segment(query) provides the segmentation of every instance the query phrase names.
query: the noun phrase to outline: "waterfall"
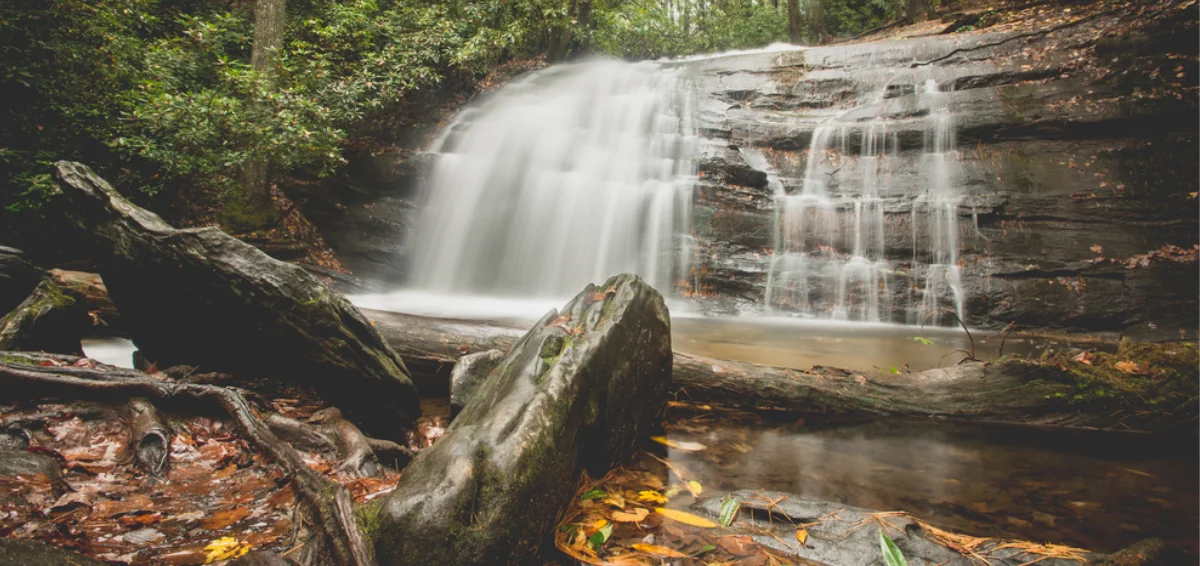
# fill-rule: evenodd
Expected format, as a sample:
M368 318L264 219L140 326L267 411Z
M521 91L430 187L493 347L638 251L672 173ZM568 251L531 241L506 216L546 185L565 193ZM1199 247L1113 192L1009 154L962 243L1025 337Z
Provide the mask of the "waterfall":
M460 115L433 148L438 157L425 188L423 211L414 233L410 269L413 287L433 292L492 296L557 298L571 296L587 284L624 272L636 272L666 295L688 273L689 232L697 140L693 121L694 99L681 71L653 63L634 64L616 61L593 61L552 67L507 86Z
M866 122L833 120L814 129L807 152L803 178L791 190L776 183L777 232L768 270L765 301L766 311L837 320L940 325L947 308L962 318L964 299L958 256L958 207L960 199L956 189L958 155L955 142L955 126L949 102L936 81L926 80L919 89L918 103L925 112L920 121L925 133L918 166L924 186L918 194L900 195L890 183L902 160L912 158L901 154L899 138L885 112ZM885 214L889 198L911 201L911 257L906 264L889 251L888 234L895 236L899 226ZM870 103L883 107L884 89Z

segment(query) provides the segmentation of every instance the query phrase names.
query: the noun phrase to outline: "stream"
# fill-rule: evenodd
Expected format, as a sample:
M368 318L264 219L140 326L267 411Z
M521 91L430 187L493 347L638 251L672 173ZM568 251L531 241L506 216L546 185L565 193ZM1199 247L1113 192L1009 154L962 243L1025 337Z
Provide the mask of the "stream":
M777 490L871 509L904 510L936 526L971 535L1057 543L1112 552L1146 537L1160 537L1183 545L1193 557L1197 552L1195 534L1200 527L1197 507L1198 449L1194 438L1165 438L1142 435L924 421L886 420L847 423L773 422L742 414L704 413L667 424L668 437L679 444L699 443L707 447L697 452L659 446L649 447L704 486L705 497L739 489Z

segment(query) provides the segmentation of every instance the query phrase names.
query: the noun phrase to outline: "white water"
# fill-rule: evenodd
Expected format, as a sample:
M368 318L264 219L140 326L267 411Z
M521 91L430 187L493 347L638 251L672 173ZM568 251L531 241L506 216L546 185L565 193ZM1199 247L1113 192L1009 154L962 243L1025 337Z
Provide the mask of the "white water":
M697 140L692 120L693 96L678 72L653 63L632 64L618 61L594 61L549 68L502 89L483 103L464 112L433 149L439 156L425 191L427 202L413 238L412 285L418 291L444 294L560 299L572 296L586 285L626 271L637 273L667 295L679 280L687 278L689 229Z
M940 324L947 308L962 318L964 302L958 257L958 204L960 199L955 187L958 160L953 115L945 95L933 79L919 86L918 103L926 109L924 145L918 166L926 185L921 193L911 196L911 260L906 264L887 254L887 230L897 230L885 221L885 199L893 193L890 180L903 158L897 135L889 130L889 122L881 117L864 123L831 123L816 128L811 139L800 189L789 193L779 182L774 183L778 214L775 245L769 269L765 305L768 312L783 312L824 319L878 322L903 322L911 325ZM860 138L856 157L848 146L852 135Z

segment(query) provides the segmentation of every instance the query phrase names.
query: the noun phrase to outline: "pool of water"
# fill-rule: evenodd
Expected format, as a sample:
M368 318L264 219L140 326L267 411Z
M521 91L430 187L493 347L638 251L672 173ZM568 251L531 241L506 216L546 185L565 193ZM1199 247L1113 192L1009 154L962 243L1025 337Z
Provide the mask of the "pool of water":
M861 370L921 370L954 364L970 353L982 360L996 359L1001 353L1036 356L1048 349L1053 350L1074 345L1067 340L975 330L969 335L960 328L924 327L877 323L856 323L786 317L753 316L735 317L706 317L690 313L684 304L667 304L672 314L672 340L675 351L717 358L801 369L822 365ZM519 299L476 296L449 296L413 291L396 291L387 293L349 296L353 303L364 308L451 319L502 320L531 325L550 309L561 307L566 301Z
M95 337L82 339L82 344L85 356L104 363L120 367L133 368L132 354L137 349L130 340L117 337Z
M878 510L904 510L932 524L972 535L1060 543L1101 551L1114 551L1146 537L1162 537L1184 546L1195 558L1200 527L1200 471L1197 464L1200 455L1195 438L1170 438L1141 435L888 419L853 423L773 422L742 414L702 413L674 420L666 426L671 441L703 443L705 450L689 451L655 445L650 447L704 486L705 495L740 489L778 490Z

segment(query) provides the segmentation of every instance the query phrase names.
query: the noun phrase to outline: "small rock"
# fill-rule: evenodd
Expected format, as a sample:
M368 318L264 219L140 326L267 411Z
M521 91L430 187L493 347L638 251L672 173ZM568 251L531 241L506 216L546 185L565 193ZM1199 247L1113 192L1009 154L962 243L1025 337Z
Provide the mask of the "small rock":
M450 401L452 415L456 415L470 400L478 388L506 356L504 351L497 349L462 356L456 363L451 373L450 380Z

